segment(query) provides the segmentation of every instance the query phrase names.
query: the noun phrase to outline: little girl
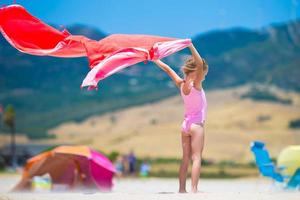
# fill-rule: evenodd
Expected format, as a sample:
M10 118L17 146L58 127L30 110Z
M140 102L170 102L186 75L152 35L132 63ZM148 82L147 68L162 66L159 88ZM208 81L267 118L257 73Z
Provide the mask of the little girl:
M198 191L197 187L200 174L202 153L204 144L204 125L206 114L206 110L207 106L205 93L202 87L202 83L208 71L208 66L204 59L199 54L192 43L189 47L193 56L186 60L185 64L182 68L184 75L184 79L180 78L169 66L160 60L155 60L154 62L169 75L180 90L184 102L185 110L184 120L182 124L181 137L183 153L183 156L179 172L179 193L186 193L186 178L190 159L192 159L192 171L191 176L192 192L196 193Z

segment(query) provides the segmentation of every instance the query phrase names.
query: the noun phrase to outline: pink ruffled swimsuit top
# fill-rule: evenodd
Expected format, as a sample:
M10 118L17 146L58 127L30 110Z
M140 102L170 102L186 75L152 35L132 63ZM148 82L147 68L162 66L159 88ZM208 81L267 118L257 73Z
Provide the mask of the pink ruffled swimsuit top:
M195 87L191 85L191 89L189 94L187 95L184 94L182 88L183 84L181 84L181 95L183 99L184 103L185 112L184 116L184 120L182 124L182 130L186 133L188 133L190 129L192 123L200 124L200 123L204 124L206 116L207 104L206 97L205 93L203 89L199 90L195 88Z

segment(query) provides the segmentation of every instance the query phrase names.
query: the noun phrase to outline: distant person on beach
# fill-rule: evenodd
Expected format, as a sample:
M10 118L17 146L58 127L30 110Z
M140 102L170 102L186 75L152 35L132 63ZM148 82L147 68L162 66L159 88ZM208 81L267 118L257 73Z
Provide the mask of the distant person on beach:
M123 154L122 157L122 161L123 171L123 175L127 175L129 173L129 169L128 156L127 154Z
M147 160L144 160L141 165L140 168L140 176L143 177L147 177L149 176L150 168L151 168L150 165Z
M181 69L184 75L184 78L182 78L166 64L160 60L155 60L154 62L171 77L175 84L179 89L184 102L185 112L184 119L182 124L181 135L183 154L182 160L179 172L179 193L186 193L186 177L190 159L192 159L192 171L191 176L192 192L197 193L199 188L197 188L200 175L202 154L204 143L204 124L205 122L207 105L205 93L203 89L202 84L208 72L208 66L206 62L199 54L192 43L189 47L192 54L192 56L186 60L185 64Z
M136 157L133 151L131 150L128 156L129 172L130 175L134 175L136 171L135 167L136 163Z
M124 170L123 157L120 155L119 155L116 160L115 163L116 173L117 177L122 177L124 174Z

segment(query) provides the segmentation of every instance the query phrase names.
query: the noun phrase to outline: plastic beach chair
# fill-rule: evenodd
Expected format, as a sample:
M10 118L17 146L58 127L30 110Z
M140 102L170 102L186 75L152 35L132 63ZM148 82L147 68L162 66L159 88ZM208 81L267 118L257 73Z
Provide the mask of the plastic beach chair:
M272 161L266 148L264 143L259 141L255 141L251 143L251 150L253 153L255 157L257 168L258 166L259 171L262 176L270 177L271 178L277 182L283 182L284 180L282 175L276 171L276 167Z

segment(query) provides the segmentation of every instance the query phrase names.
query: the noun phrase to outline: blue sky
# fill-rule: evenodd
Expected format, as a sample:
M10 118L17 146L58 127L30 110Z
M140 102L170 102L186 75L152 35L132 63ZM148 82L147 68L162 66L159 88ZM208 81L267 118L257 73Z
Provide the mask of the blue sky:
M259 28L274 23L279 23L298 18L300 18L300 0L183 0L118 0L16 0L16 2L22 5L35 16L48 23L53 23L65 26L76 23L89 25L95 27L108 34L116 33L148 34L183 38L190 37L210 30L221 29L236 27ZM0 0L0 4L11 4L12 0Z

